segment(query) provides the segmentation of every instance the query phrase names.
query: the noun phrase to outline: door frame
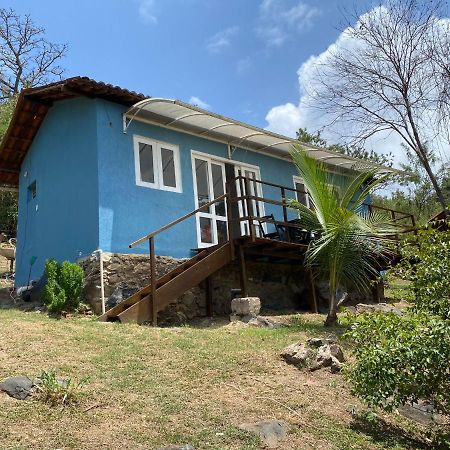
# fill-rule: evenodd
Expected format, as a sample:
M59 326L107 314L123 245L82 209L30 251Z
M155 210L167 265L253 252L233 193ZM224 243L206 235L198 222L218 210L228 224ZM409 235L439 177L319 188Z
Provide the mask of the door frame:
M197 244L198 248L207 248L218 244L217 220L224 221L228 224L226 201L224 201L225 205L225 215L223 216L217 215L215 209L215 205L211 205L210 208L214 208L214 213L199 212L195 214L196 222L196 226ZM222 171L223 187L224 193L226 188L226 183L225 164L221 161L215 159L213 155L205 154L201 154L198 152L191 152L191 159L193 179L193 189L195 205L195 210L200 207L198 203L197 178L195 167L195 159L205 160L210 168L212 163L220 166ZM210 219L212 224L212 243L208 243L202 242L201 237L200 218L203 217ZM214 195L213 189L212 174L211 170L208 169L208 174L209 196Z
M204 159L218 163L223 165L223 169L225 172L225 164L229 164L234 166L235 177L238 175L237 170L242 169L247 169L255 171L257 179L261 180L261 172L259 166L255 165L210 154L191 149L191 158L193 189L196 208L198 208L198 203L196 179L195 166L195 158ZM199 216L200 215L196 214L196 226L197 242L198 248L206 248L216 244L209 244L201 243L200 235ZM258 196L263 197L263 186L261 183L257 183L258 189L259 189ZM265 215L264 208L264 203L260 202L259 206L261 215ZM241 235L244 235L243 231L245 226L242 221L240 224ZM240 217L242 214L241 205L238 204ZM239 192L239 187L236 185L236 192ZM227 182L225 173L224 181ZM213 233L217 233L215 229ZM228 214L227 209L225 214ZM216 238L212 240L216 241ZM257 231L259 233L258 228ZM229 236L229 229L228 234Z
M255 172L256 178L254 179L261 181L261 174L259 166L252 166L244 163L236 163L235 166L235 176L239 176L238 172L239 170L243 171L248 170ZM264 202L260 201L252 200L254 209L258 203L259 217L265 216L265 211ZM255 183L256 189L256 193L255 193L257 197L263 198L263 187L262 183ZM248 221L241 221L240 224L241 235L247 235L246 227ZM240 218L244 216L244 210L242 201L238 202L239 214ZM239 197L242 195L241 190L241 186L238 182L236 186L236 191ZM256 235L260 237L260 230L258 226L256 226ZM263 223L263 228L266 233L266 223ZM256 216L256 210L254 215Z

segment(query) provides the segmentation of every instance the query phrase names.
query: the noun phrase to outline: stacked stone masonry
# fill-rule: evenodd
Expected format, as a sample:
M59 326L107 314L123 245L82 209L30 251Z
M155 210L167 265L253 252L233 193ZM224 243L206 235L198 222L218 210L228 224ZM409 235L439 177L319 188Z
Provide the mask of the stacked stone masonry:
M250 295L261 299L262 311L310 310L311 291L308 274L300 265L284 264L273 264L249 261L247 264L248 288ZM125 297L150 283L150 267L148 255L136 255L103 253L105 300L122 292ZM188 291L167 308L159 314L159 323L181 323L196 317L206 316L206 300L203 284ZM231 314L232 290L240 288L240 277L238 264L231 264L211 276L212 283L213 311L215 315L224 316ZM99 259L93 256L79 261L85 272L84 300L91 305L95 313L101 313L101 297ZM171 257L157 256L157 274L159 278L186 260ZM322 310L326 308L326 291L322 283L317 283L316 288ZM357 295L356 302L365 301Z

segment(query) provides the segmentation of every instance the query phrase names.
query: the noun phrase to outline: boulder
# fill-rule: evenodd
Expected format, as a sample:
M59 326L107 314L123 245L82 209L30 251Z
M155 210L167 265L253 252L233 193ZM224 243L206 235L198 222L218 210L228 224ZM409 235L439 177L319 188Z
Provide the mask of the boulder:
M310 361L313 356L313 351L304 344L305 343L300 343L293 344L285 348L281 353L281 357L288 363L294 365L298 367L307 367Z
M239 425L240 429L257 434L260 438L263 444L267 448L278 448L282 441L286 439L288 429L288 425L282 421L263 421L256 423L246 423Z
M307 341L307 344L311 347L315 348L319 348L325 345L333 344L337 343L335 339L327 338L329 339L316 338L312 338Z
M320 347L317 352L316 358L314 362L311 366L311 370L316 370L321 368L334 366L334 373L340 371L340 364L344 362L345 360L342 350L340 346L336 344L327 344ZM339 370L336 369L339 365Z
M11 377L6 379L0 383L0 391L4 392L9 395L9 396L18 400L29 400L33 393L33 388L35 385L34 381L24 376L17 376L15 377Z
M403 315L403 312L398 308L394 306L385 303L371 304L360 303L356 305L356 313L359 314L366 313L379 312L385 314L392 313L399 316Z
M261 307L261 303L259 297L247 297L243 298L235 298L231 301L231 305L232 315L243 316L251 316L255 317L259 314Z

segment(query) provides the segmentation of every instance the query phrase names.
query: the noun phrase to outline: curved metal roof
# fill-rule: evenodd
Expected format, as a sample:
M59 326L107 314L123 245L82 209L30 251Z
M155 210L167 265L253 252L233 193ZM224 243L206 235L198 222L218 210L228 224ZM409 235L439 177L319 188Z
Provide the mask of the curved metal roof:
M300 142L296 139L285 136L232 119L214 113L190 104L177 100L162 98L147 98L133 105L125 114L126 120L124 127L125 132L132 120L140 120L157 124L165 127L222 142L234 147L245 148L290 160L290 151L292 144ZM394 172L395 169L360 160L349 156L307 144L302 144L312 157L331 166L354 170L364 167L377 167L383 172Z

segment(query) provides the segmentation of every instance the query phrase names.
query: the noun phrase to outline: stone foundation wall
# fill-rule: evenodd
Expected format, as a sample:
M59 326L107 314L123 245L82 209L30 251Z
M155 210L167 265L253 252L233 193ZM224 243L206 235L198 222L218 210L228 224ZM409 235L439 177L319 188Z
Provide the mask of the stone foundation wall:
M308 273L301 266L293 264L272 264L247 261L248 295L261 298L262 312L286 310L311 310L312 296ZM103 253L105 299L107 299L107 309L150 283L150 265L148 255L113 254ZM206 316L205 286L201 285L188 291L158 315L159 323L181 323L192 318ZM232 289L240 289L240 276L238 263L223 268L211 277L211 283L213 302L213 314L218 315L230 315L231 309ZM92 306L95 313L101 314L101 297L99 260L92 256L79 262L85 271L84 300ZM186 260L157 255L157 274L159 278ZM317 281L315 287L320 311L326 312L328 303L328 290L327 283ZM353 292L348 295L346 305L372 301L372 294L364 295Z
M308 309L311 294L307 274L302 268L284 264L272 264L248 262L247 266L249 295L260 297L263 310L289 310ZM123 293L123 298L129 295L150 283L150 267L148 255L136 255L103 253L105 299L114 300ZM213 302L213 312L217 315L228 315L231 311L232 289L240 289L240 274L237 264L232 264L220 270L211 277L211 282ZM159 320L173 322L182 321L206 315L205 287L201 285L188 291L173 304L159 314ZM101 295L99 261L95 256L79 261L85 272L84 298L98 315L101 311ZM186 260L167 257L157 256L157 272L158 278Z

